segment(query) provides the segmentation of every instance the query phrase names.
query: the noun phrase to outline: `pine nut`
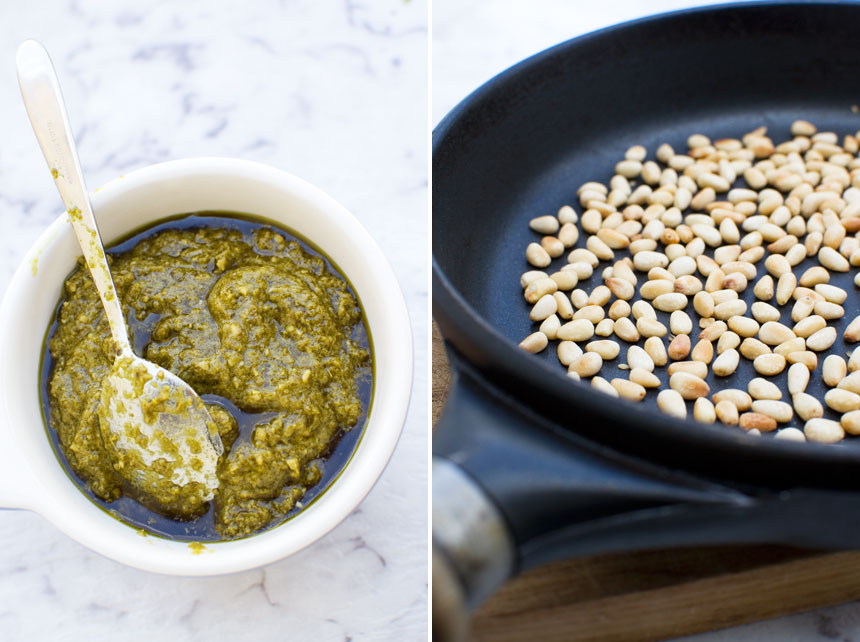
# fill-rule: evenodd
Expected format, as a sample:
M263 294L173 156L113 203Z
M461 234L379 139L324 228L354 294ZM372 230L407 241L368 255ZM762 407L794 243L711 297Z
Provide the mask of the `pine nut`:
M557 315L551 315L540 324L539 331L544 334L545 334L548 339L553 340L557 339L557 331L560 327L561 323Z
M762 342L754 338L745 338L742 342L739 349L740 353L746 358L753 361L758 356L771 353L770 348Z
M526 287L524 293L524 297L527 302L534 304L545 295L555 293L558 289L558 285L553 279L545 277L540 277L530 282Z
M535 332L525 338L519 345L520 348L532 353L539 353L547 347L548 343L548 339L546 335L541 332Z
M599 285L593 289L591 293L588 297L588 304L593 305L602 306L606 305L611 298L612 294L608 287L604 285Z
M789 427L776 431L774 438L786 441L797 442L806 442L806 438L803 433L803 432L796 428L792 427Z
M640 401L646 396L646 389L641 385L629 380L619 378L615 378L610 381L610 383L615 389L620 397L626 399L633 401Z
M739 362L739 353L733 349L728 349L717 357L712 366L713 371L716 376L724 377L733 374L737 369Z
M602 358L596 352L586 352L569 365L569 371L575 372L581 377L590 377L596 375L600 370L603 364Z
M559 360L562 365L569 366L580 357L584 354L579 345L572 341L559 341L557 348L557 355Z
M714 317L724 321L734 316L743 316L747 309L747 305L745 301L741 299L726 301L715 306L714 313Z
M779 423L786 423L790 421L795 413L791 405L785 402L769 399L764 400L753 400L752 407L753 412L765 415L774 419Z
M593 268L590 263L582 261L571 262L561 270L564 271L571 271L575 273L580 281L590 278L593 273Z
M804 392L800 392L792 396L792 401L794 409L797 414L802 420L807 421L810 419L822 417L824 412L822 404L814 397Z
M669 261L665 254L654 251L639 251L633 256L634 267L640 271L647 272L654 267L668 267Z
M677 361L685 359L690 354L691 348L691 342L689 336L684 334L678 334L670 343L668 349L668 355L672 360Z
M774 283L773 278L769 275L765 275L754 285L754 293L757 298L764 301L768 301L772 299L774 294Z
M757 430L761 432L769 432L775 430L777 426L776 420L769 416L755 412L745 412L739 416L739 426L743 429L748 431L753 430Z
M812 418L805 423L804 430L804 434L808 440L821 443L836 443L844 438L844 430L839 422L822 418Z
M807 351L790 352L786 357L786 359L790 364L800 363L806 366L811 371L817 367L817 358L816 353Z
M808 317L814 311L815 305L815 300L809 296L800 296L796 301L792 309L791 316L793 321L798 322Z
M666 372L670 375L681 372L690 374L702 379L704 379L707 375L708 369L707 364L695 361L678 361L669 365Z
M855 410L842 415L840 423L845 432L852 435L856 435L860 434L860 411Z
M831 303L841 305L847 298L847 292L841 288L827 284L822 283L814 285L814 290L823 296L825 300Z
M840 319L844 316L845 312L843 307L837 304L826 301L817 301L814 305L814 310L816 314L822 317L826 320Z
M630 370L629 379L645 388L658 388L661 383L659 378L651 372L640 368L634 368Z
M716 414L714 406L706 397L700 397L694 402L693 414L695 419L703 423L714 423L716 420Z
M743 411L747 410L751 407L752 401L751 397L744 391L737 389L725 389L714 394L712 398L714 402L718 404L725 401L734 405L738 411Z
M594 376L591 381L591 387L603 393L615 398L619 397L618 391L605 379L599 376Z
M579 238L579 231L577 226L573 223L567 222L561 228L558 233L558 238L565 248L570 248L575 245Z
M602 319L595 327L595 335L603 337L608 337L612 335L614 331L614 324L613 320L609 319Z
M714 349L713 344L709 341L704 339L700 339L693 348L691 354L691 359L694 361L698 361L708 365L712 361L714 354Z
M737 406L728 400L723 400L716 403L715 408L715 413L718 420L722 423L728 425L737 425L739 420L739 412Z
M632 299L635 293L635 287L628 280L613 277L606 280L606 285L612 293L619 299L624 300L628 300Z
M854 372L849 375L843 377L837 384L838 388L847 390L855 393L860 394L860 373Z
M854 372L860 369L860 349L854 349L851 354L849 358L847 366L848 368L848 372Z
M567 259L569 263L575 263L584 262L590 265L592 269L596 268L599 264L599 260L595 254L586 248L576 248L569 253ZM582 275L579 276L582 280Z
M562 270L554 273L549 278L555 281L559 290L566 291L572 290L577 286L579 279L578 275L572 270Z
M759 330L759 323L753 319L742 316L734 316L729 318L728 323L728 327L739 336L745 338L755 336Z
M816 332L806 339L806 344L809 349L818 352L826 350L834 344L837 337L837 333L835 327L826 327Z
M827 406L840 413L845 413L860 409L860 395L845 389L839 388L833 388L826 393L824 399Z
M526 253L526 258L528 263L536 267L547 267L551 262L551 257L541 245L537 243L531 243L527 246Z
M680 293L688 296L692 296L702 292L703 286L700 280L696 277L692 275L687 275L678 278L674 282L674 292Z
M759 400L781 400L782 394L778 386L767 380L760 378L752 378L748 384L748 391L752 399Z
M540 243L543 248L551 258L556 258L560 256L564 253L565 247L557 238L550 236L546 236L542 238Z
M788 390L790 395L805 392L807 386L810 378L809 370L802 364L792 364L788 370L787 380Z
M796 335L805 339L826 326L826 322L823 317L816 315L812 315L798 321L794 326L793 330Z
M613 320L613 321L619 318L629 316L631 312L631 308L630 304L623 300L616 300L610 307L608 314L609 318Z
M721 320L713 322L700 333L699 338L709 341L713 341L718 340L721 335L727 331L727 326L725 322Z
M548 278L547 272L536 270L532 270L526 272L521 275L520 282L521 287L524 289L531 283L541 278Z
M626 317L622 317L614 322L614 332L619 338L629 343L633 343L639 340L640 335L636 327L630 319Z
M640 335L648 338L655 337L664 337L668 332L667 328L660 322L649 317L640 317L636 323L636 328Z
M768 376L772 376L778 374L784 370L786 363L786 359L781 355L773 353L758 356L754 360L753 364L756 371L760 374Z
M786 326L778 322L772 321L764 322L759 331L759 339L764 343L771 346L778 345L795 337L794 332Z
M838 272L848 272L850 265L848 260L831 247L825 246L818 251L818 259L822 266L830 270Z
M559 228L559 220L554 216L548 215L533 218L529 223L529 227L536 232L545 235L555 234Z
M780 312L778 309L771 305L762 301L757 301L751 304L751 312L753 316L759 323L774 322L778 322L781 316Z
M688 315L682 310L678 310L671 313L670 320L670 330L674 335L687 334L691 334L693 326L692 321Z
M797 279L793 273L789 272L779 277L776 287L776 300L779 305L783 305L790 300L795 291L797 283Z
M672 293L662 294L655 298L653 304L656 309L665 312L672 312L676 310L680 310L687 306L687 297L684 295L679 293L671 292Z
M717 354L721 354L727 350L732 349L737 349L741 342L741 339L739 335L732 331L727 331L720 336L717 342L716 350Z
M675 291L674 282L661 279L648 281L640 287L640 295L645 299L652 300L662 295L672 293Z
M614 341L608 340L598 340L587 343L585 348L586 352L594 352L600 355L603 361L610 361L615 359L618 355L620 351L620 345Z
M713 316L714 308L715 307L713 299L710 293L702 291L695 294L693 301L693 305L696 312L698 314L702 317L707 318Z
M604 319L605 312L602 306L598 305L590 304L584 306L576 311L573 316L573 320L586 320L595 325Z
M677 391L684 400L693 400L707 395L710 390L708 384L702 379L692 374L685 372L676 372L670 376L670 380L669 384L671 389Z
M683 398L680 393L673 389L665 389L660 391L657 397L657 404L659 409L665 413L683 419L687 417L687 409Z
M557 303L553 295L546 294L537 301L530 312L529 316L532 321L542 321L551 315L557 313Z
M594 324L587 319L577 319L566 323L561 326L557 333L557 337L563 340L580 341L584 341L591 339L594 334ZM582 375L581 371L579 374Z

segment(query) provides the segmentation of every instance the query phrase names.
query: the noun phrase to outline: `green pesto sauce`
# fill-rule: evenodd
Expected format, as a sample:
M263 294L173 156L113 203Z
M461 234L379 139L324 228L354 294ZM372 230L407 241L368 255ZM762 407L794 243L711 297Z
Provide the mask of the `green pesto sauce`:
M226 448L218 463L219 490L203 514L178 509L169 516L153 511L126 481L128 461L116 460L104 443L98 419L102 382L114 361L113 345L97 292L83 262L67 279L56 320L48 334L42 369L43 410L59 456L88 495L122 519L156 534L199 542L245 537L283 521L306 505L335 478L352 453L368 413L372 387L370 344L359 305L348 284L325 259L285 232L258 222L203 213L179 218L138 234L108 251L113 277L126 315L135 352L180 376L202 396Z

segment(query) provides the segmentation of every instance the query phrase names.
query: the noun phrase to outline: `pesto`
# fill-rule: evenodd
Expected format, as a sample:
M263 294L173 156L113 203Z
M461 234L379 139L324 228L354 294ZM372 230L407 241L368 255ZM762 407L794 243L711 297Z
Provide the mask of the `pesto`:
M180 376L202 396L226 448L218 464L219 491L204 517L177 508L170 517L192 521L185 534L203 540L243 537L275 524L298 509L311 488L337 471L326 470L327 458L336 450L343 435L364 421L368 409L371 367L369 342L358 304L347 283L323 260L281 231L265 225L203 215L178 220L141 235L108 253L113 278L126 313L134 351ZM68 466L98 500L117 507L122 517L144 527L164 521L128 500L135 499L103 440L98 421L101 387L113 361L112 343L96 290L84 265L68 277L56 324L49 337L45 385L46 415Z

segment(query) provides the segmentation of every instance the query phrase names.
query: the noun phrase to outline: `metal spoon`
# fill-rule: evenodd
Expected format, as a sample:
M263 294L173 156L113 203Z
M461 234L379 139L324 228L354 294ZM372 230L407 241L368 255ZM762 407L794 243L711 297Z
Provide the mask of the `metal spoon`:
M103 304L116 350L116 358L110 373L102 382L99 422L104 444L113 459L113 467L142 497L163 511L176 516L189 516L199 512L213 496L218 486L216 467L223 448L217 429L202 401L189 385L167 370L134 354L130 342L122 308L113 282L83 178L57 78L46 50L40 43L29 39L18 48L17 72L24 103L41 148L50 168Z

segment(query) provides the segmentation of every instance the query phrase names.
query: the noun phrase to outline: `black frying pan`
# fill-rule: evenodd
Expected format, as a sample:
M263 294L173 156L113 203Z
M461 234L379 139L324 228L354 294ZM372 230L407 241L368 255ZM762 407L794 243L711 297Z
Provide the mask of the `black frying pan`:
M494 78L458 105L436 128L433 144L433 314L444 336L455 376L453 389L434 436L433 503L434 561L434 637L442 638L463 630L462 614L477 605L508 577L530 567L567 556L624 550L723 543L778 542L817 547L857 547L860 541L860 440L851 438L838 445L799 444L748 436L742 430L673 419L656 411L655 392L640 404L608 398L565 377L553 347L535 357L515 345L533 330L518 280L527 268L523 248L537 236L526 225L531 218L576 202L576 188L588 179L608 182L614 165L632 143L646 144L650 158L663 141L682 151L689 133L737 138L763 123L775 141L787 140L790 121L801 117L842 135L860 130L860 37L860 4L850 3L754 4L678 12L633 22L577 38L535 56ZM853 270L830 281L850 291L834 352L851 350L841 340L843 326L860 312ZM755 372L745 359L729 385L742 388ZM807 391L823 398L819 366ZM620 376L607 364L601 376ZM602 264L587 288L597 285ZM712 389L728 386L709 378ZM785 372L775 380L785 390Z

